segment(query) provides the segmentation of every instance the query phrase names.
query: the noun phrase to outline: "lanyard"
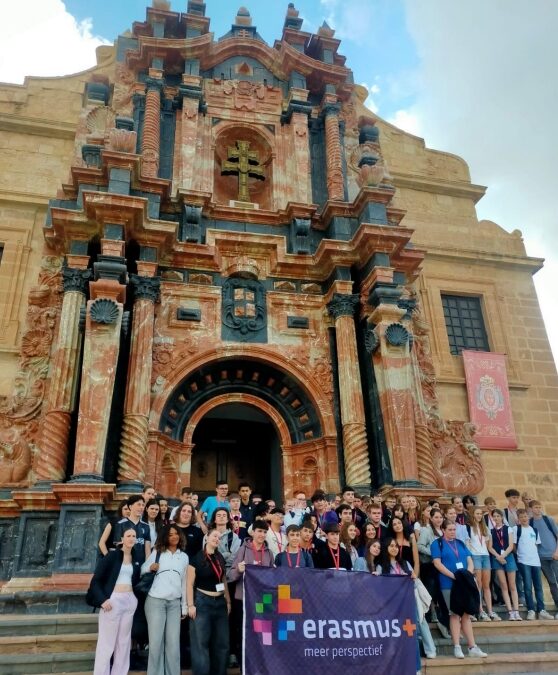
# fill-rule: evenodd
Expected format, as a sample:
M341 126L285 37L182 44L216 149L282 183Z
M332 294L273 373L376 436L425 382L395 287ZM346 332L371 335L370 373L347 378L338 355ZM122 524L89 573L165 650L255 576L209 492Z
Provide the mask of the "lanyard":
M334 552L328 543L328 548L331 556L333 560L335 568L338 570L340 569L340 547L337 548L337 554L336 556Z
M455 545L444 537L445 540L453 552L457 560L459 561L459 548L457 544L457 542Z
M288 565L291 569L292 567L291 555L288 550L288 549L286 550L286 554ZM297 558L295 567L298 568L300 567L300 562L301 552L300 547L297 554Z
M396 560L393 564L392 562L392 568L394 568L396 574L401 575L403 574L402 569L400 565Z
M495 522L492 517L490 513L488 513L488 518L492 526L492 529L495 529Z
M277 534L276 532L272 530L272 533L275 538L279 552L282 552L282 546L283 548L281 533Z
M499 529L494 529L502 551L503 550L505 549L504 542L504 537L503 528Z
M254 560L255 564L263 565L263 557L264 549L262 545L262 548L258 550L259 549L253 548L254 554ZM258 561L255 559L259 556L256 554L259 554L260 560Z
M223 573L222 567L217 559L215 561L215 565L214 563L211 557L211 556L206 553L206 556L211 565L219 583L221 581Z
M456 521L457 519L458 524L463 525L465 524L465 515L463 514L457 514Z

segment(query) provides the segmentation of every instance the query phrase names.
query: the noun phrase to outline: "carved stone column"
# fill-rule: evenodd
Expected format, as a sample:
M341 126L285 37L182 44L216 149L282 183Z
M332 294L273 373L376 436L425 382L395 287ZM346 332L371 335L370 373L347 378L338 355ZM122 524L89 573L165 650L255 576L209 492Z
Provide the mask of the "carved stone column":
M331 200L344 201L344 185L341 140L339 126L339 109L337 105L328 102L323 108L325 132L327 172L327 178L328 198Z
M151 77L146 80L146 92L145 109L142 142L142 175L146 177L157 177L159 169L160 149L160 129L161 107L161 92L164 82L160 79Z
M339 383L346 483L359 488L370 488L371 475L365 423L365 417L354 321L354 312L359 303L359 296L335 293L328 306L328 311L335 321L338 363Z
M304 178L310 175L310 161L309 144L308 117L307 113L293 112L291 124L293 132L293 139L295 166L297 179L294 182L297 187L296 200L303 204L312 203L311 187L309 181Z
M125 286L114 279L102 278L90 284L91 298L87 304L86 323L82 377L74 467L73 481L86 482L103 481L104 460L110 414L119 352L125 290ZM114 268L123 267L121 274L125 274L125 265L111 262L100 263Z
M201 77L189 75L183 75L183 82L179 89L178 97L182 110L180 121L180 130L181 136L179 170L179 186L186 191L194 188L195 174L195 167L201 165L199 156L200 148L198 144L198 132L199 112L202 100Z
M118 469L118 479L119 489L133 491L142 485L145 475L145 462L148 440L148 421L150 409L150 401L154 315L154 304L159 300L160 278L132 275L131 280L135 298L133 316L130 356L129 361L127 385Z
M412 336L400 321L406 311L393 304L381 303L376 308L370 318L375 327L374 331L378 339L378 345L373 355L373 363L377 384L387 444L389 448L393 479L396 484L419 485L415 428L415 416L410 348Z
M52 367L48 385L47 411L43 421L40 437L40 451L35 472L40 482L55 482L65 480L68 449L68 440L74 401L79 343L79 331L80 311L85 302L86 290L91 274L91 270L65 267L63 271L64 294L56 345L52 359Z

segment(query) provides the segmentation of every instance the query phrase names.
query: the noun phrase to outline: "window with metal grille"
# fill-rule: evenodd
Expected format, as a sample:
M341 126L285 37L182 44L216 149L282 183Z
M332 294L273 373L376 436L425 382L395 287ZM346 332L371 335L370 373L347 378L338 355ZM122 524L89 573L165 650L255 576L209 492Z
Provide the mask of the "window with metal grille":
M450 348L450 352L454 355L459 355L463 349L489 351L489 344L482 314L480 298L476 297L458 296L442 294L441 298Z

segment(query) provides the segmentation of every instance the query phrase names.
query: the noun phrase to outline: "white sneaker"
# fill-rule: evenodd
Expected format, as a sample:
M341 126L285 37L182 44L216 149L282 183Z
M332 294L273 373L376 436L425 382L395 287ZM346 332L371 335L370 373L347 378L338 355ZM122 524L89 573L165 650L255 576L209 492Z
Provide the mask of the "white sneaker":
M470 615L470 617L469 617L472 623L473 622L477 622L478 620L476 616L474 615Z
M543 610L539 612L538 617L540 619L547 620L551 620L553 619L552 615L545 610Z
M491 619L488 614L484 611L482 611L479 616L480 620L484 622L490 622L491 620Z
M502 621L501 617L497 614L495 612L491 612L488 617L492 620L490 621Z
M519 611L516 610L514 613L515 615L515 620L517 621L521 621L523 620L520 614L519 615Z
M468 652L469 656L472 657L486 657L489 655L488 654L482 651L478 646L474 645L473 647L469 647Z
M529 610L527 614L527 619L528 621L532 621L536 620L536 614L534 610Z
M460 645L454 645L454 654L455 658L462 659L464 659L465 658L461 647Z

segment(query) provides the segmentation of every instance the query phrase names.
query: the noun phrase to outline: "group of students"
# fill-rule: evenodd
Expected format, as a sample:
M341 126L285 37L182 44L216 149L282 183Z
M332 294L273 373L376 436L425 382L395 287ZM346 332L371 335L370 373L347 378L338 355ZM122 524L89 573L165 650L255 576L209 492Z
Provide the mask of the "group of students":
M500 621L492 606L494 601L506 603L510 620L520 621L519 604L523 600L527 606L527 619L553 619L545 609L541 571L548 581L554 602L558 607L558 529L554 520L542 514L542 504L523 494L524 508L519 508L519 491L507 490L508 506L500 511L491 497L480 507L472 497L455 497L443 512L435 499L422 506L414 496L359 496L349 485L331 501L321 489L312 494L309 506L305 493L298 492L281 507L252 493L249 484L241 484L237 493L229 494L227 483L217 483L216 492L198 507L197 496L184 489L179 504L174 509L150 487L120 504L117 522L106 527L98 545L103 555L98 564L88 594L89 603L100 608L99 629L94 675L124 675L128 672L133 633L141 643L138 628L145 616L148 636L148 675L179 675L189 656L194 675L225 675L227 666L236 666L242 654L243 590L242 578L247 565L347 570L367 573L407 575L415 579L417 624L426 658L436 658L436 648L429 629L429 620L436 623L443 636L452 638L455 658L464 658L459 635L464 634L470 656L487 656L475 643L472 621ZM144 599L136 591L142 576L149 573L155 578ZM417 672L420 668L420 653L417 641Z

